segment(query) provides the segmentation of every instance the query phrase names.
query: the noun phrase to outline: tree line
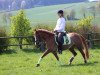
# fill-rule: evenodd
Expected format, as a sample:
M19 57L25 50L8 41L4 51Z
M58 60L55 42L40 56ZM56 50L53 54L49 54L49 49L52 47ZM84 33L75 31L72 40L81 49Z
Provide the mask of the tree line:
M84 0L0 0L0 10L7 10L12 9L10 10L15 10L23 8L31 8L37 6L43 6L48 5L61 4L68 3L79 2L86 1Z
M22 7L26 8L30 8L35 6L34 5L35 0L0 0L0 9L3 10L17 10L22 8Z

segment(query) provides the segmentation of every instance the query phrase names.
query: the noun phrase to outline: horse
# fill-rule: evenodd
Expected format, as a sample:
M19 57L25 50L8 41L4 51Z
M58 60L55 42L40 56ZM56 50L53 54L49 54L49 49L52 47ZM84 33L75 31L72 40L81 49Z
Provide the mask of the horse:
M87 59L89 58L89 54L88 47L86 40L83 36L77 33L73 32L74 33L69 33L66 35L70 36L71 42L71 43L67 45L63 45L63 50L65 50L69 49L69 50L72 54L72 56L69 61L69 65L73 64L72 63L72 62L77 54L75 50L73 49L77 48L81 54L84 60L84 63L87 63ZM57 52L57 44L55 42L55 34L53 32L43 29L37 29L39 30L35 30L35 37L34 35L35 39L35 42L36 44L40 42L41 40L45 42L47 47L47 51L46 49L45 51L38 61L37 65L35 66L38 67L40 66L40 63L44 57L50 53L52 53L54 55L58 62L60 62Z

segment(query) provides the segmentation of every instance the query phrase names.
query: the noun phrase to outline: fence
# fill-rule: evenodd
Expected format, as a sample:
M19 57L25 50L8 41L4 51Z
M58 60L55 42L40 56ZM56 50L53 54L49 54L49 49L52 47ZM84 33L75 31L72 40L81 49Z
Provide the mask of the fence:
M92 49L93 48L95 44L96 45L100 45L100 33L87 33L82 35L84 36L84 37L88 39L89 45Z
M24 38L32 39L32 43L30 44L22 44L22 41L19 41L19 44L12 44L4 45L0 45L1 46L19 46L21 50L22 48L22 46L25 45L33 45L35 41L34 36L19 36L15 37L0 37L0 39L17 39L22 40ZM96 44L96 42L99 42L100 45L100 33L85 33L87 34L82 34L87 38L91 48L94 47L92 46ZM43 47L43 42L42 45Z
M22 48L22 46L25 45L33 45L35 41L33 36L15 36L17 37L13 36L15 37L0 37L1 41L3 39L19 39L19 44L13 44L1 45L0 46L19 46L21 50ZM31 39L32 39L32 43L30 44L22 44L22 39L24 38L28 39L26 38Z

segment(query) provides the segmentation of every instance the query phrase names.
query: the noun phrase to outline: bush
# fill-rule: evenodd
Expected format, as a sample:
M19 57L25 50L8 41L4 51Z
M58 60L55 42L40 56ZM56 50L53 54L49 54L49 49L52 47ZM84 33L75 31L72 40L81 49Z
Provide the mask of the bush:
M64 16L66 16L68 20L75 20L76 18L75 19L76 13L74 9L73 9L68 12L67 10L67 13L65 11L65 15L66 14L68 14Z
M14 36L28 36L29 35L31 30L30 23L29 19L27 19L23 10L20 10L18 14L14 16L11 17L11 35Z
M89 36L86 34L89 33L97 33L97 34L95 34L95 38L98 39L100 38L100 35L98 33L99 33L100 33L100 26L94 25L91 24L93 17L88 17L83 19L82 19L78 21L76 25L70 22L67 22L66 28L65 28L68 33L70 33L74 32L82 35L86 38L89 39ZM42 25L44 24L41 24L34 26L33 31L36 29L45 29L51 31L53 31L54 27L53 27L49 25L44 25L46 24ZM91 37L91 36L90 35L90 37Z
M45 29L51 31L53 31L53 27L51 26L46 25L42 24L37 24L39 25L35 25L33 29L33 32L35 32L35 30L41 29Z
M75 25L71 23L67 23L65 30L66 30L66 31L71 33L72 32L76 32L76 30Z
M11 36L30 36L32 33L29 19L27 19L25 14L23 10L20 10L18 14L14 16L11 17ZM23 41L23 39L19 39L21 40L17 39L18 42L22 43ZM29 39L24 39L24 42L25 40L28 44L29 43Z
M93 32L93 28L92 30L93 25L91 24L93 17L88 17L83 19L82 19L78 21L76 27L76 31L81 34L89 33Z
M4 28L0 28L0 37L6 37L7 36L6 31ZM7 45L9 43L8 39L0 39L0 45ZM8 46L0 46L0 51L3 50L7 49Z

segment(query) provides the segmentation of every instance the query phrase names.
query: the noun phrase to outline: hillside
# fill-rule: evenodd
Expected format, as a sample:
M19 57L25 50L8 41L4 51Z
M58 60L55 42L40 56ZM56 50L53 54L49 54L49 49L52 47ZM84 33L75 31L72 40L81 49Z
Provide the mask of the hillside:
M48 5L59 4L63 4L70 3L83 2L88 0L37 0L37 4L39 2L43 5Z
M26 10L27 17L31 20L32 24L37 23L35 24L40 23L44 23L55 24L58 17L57 18L57 14L56 14L59 9L65 9L65 7L67 11L70 11L71 9L75 9L76 13L76 18L80 19L83 18L83 15L81 10L83 6L84 7L87 8L92 6L96 4L94 2L92 3L87 3L83 2L81 3L73 3L69 4L55 5L51 6L39 7L31 9ZM100 24L99 20L100 18L99 16L100 14L98 15L96 15L95 23ZM88 12L86 12L86 16L91 16L92 14Z
M55 5L60 4L64 4L68 3L66 4L70 3L83 2L88 0L0 0L0 9L3 10L8 10L10 7L11 10L15 10L20 9L23 4L24 8L31 8L37 6L42 6ZM23 3L23 1L24 1L24 2Z
M96 4L94 3L96 2L88 3L90 2L85 3L87 2L83 2L81 3L76 3L66 4L56 5L50 6L38 7L25 10L25 12L27 16L30 20L32 25L39 24L44 24L55 25L56 23L57 18L58 18L56 13L58 13L56 12L60 9L62 9L66 8L67 12L68 11L72 9L75 9L76 13L76 18L80 19L84 17L83 16L82 11L81 12L82 7L86 7L84 8L90 7ZM94 19L93 24L98 24L99 26L100 22L99 20L100 18L100 14L97 14L95 20ZM91 16L92 14L88 12L86 12L86 16ZM74 21L69 21L72 22L76 23L77 21L78 20ZM14 14L16 14L16 12L11 12ZM0 19L1 25L2 23Z

